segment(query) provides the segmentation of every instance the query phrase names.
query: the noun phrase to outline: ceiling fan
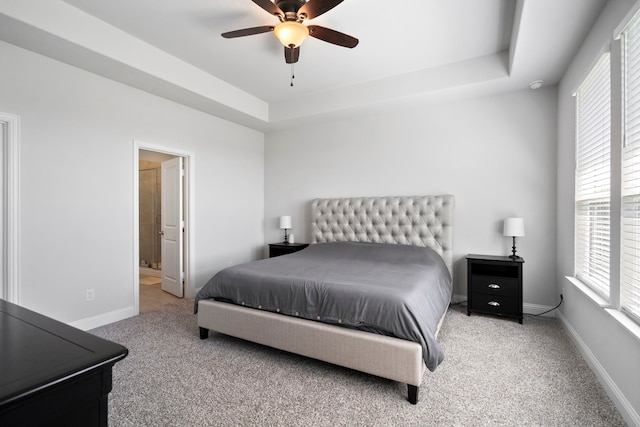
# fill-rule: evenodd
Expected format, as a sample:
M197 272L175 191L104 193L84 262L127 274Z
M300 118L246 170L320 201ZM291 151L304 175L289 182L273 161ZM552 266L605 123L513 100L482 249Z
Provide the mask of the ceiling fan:
M276 16L281 22L277 25L268 25L248 28L222 33L223 38L233 38L265 33L273 31L275 36L284 46L285 63L292 64L298 62L300 51L300 44L309 36L343 47L353 48L360 42L356 38L331 29L316 25L304 25L303 21L314 18L323 14L339 4L344 0L274 0L251 0L269 13Z

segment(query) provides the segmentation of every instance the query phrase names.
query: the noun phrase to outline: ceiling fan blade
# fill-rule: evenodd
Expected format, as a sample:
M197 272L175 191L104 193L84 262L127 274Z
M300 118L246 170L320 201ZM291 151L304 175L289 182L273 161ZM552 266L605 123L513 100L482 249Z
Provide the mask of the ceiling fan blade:
M283 11L275 4L272 1L268 0L252 0L253 2L262 8L269 13L273 15L284 17L285 15Z
M274 26L258 26L260 27L255 27L242 29L223 33L220 35L225 38L233 38L246 36L264 33L269 32L274 30Z
M284 47L284 51L285 59L287 64L292 64L298 62L300 51L300 47L291 48L287 47Z
M305 19L312 19L316 17L321 15L330 10L342 2L344 0L310 0L298 9L298 15L303 14L307 15Z
M314 25L308 25L309 35L315 38L322 40L326 42L345 47L349 48L353 48L357 46L359 42L359 40L353 37L343 33L323 27Z

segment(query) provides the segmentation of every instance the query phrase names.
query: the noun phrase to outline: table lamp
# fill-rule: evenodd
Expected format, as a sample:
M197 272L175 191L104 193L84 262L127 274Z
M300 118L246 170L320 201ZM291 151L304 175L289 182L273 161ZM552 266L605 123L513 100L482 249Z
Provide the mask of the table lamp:
M292 221L291 216L281 216L280 219L280 229L284 229L285 234L284 235L284 243L289 243L288 234L288 230L292 228Z
M513 259L519 259L520 257L516 255L516 237L526 236L525 235L524 221L523 218L508 218L504 220L504 224L503 235L512 237L513 240L512 253L509 257Z

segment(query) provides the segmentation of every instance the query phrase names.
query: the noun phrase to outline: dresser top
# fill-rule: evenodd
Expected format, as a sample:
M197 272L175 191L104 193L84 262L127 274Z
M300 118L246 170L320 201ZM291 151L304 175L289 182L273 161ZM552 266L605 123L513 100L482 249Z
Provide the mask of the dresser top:
M129 352L125 347L83 331L19 306L0 299L0 409L6 404L63 380L105 365L112 364L126 356Z

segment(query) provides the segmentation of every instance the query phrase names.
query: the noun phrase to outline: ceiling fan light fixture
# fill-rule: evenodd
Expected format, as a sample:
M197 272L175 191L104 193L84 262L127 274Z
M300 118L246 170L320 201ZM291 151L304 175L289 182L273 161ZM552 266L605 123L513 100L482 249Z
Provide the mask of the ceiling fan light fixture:
M309 34L308 28L304 25L295 21L284 21L275 27L273 31L276 38L286 47L299 47Z

